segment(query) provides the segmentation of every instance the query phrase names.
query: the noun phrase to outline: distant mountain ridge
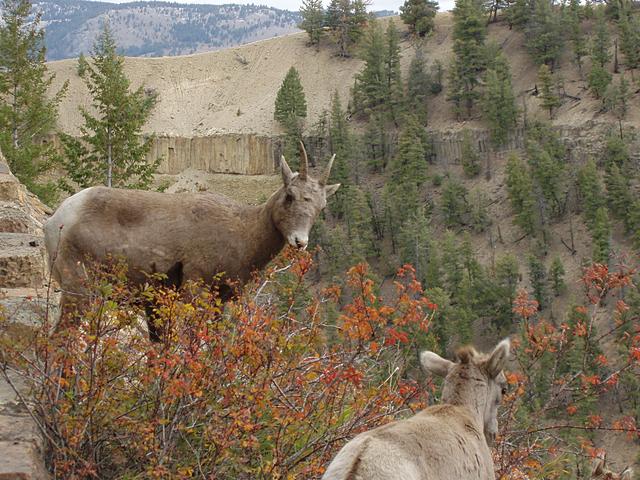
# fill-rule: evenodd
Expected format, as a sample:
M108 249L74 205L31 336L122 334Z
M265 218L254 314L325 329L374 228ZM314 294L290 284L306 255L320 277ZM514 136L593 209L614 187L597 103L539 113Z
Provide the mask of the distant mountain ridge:
M42 13L42 23L45 28L48 61L76 57L81 53L89 54L104 21L108 21L122 54L129 56L156 56L181 55L215 50L300 31L296 27L300 20L299 13L265 6L228 4L223 5L182 4L165 2L145 1L118 4L80 0L35 0L33 9Z

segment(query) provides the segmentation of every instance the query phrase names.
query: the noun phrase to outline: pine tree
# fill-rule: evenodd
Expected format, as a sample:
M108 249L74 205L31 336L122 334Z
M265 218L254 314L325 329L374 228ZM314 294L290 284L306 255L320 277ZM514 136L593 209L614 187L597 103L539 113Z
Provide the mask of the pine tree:
M535 300L537 301L539 310L541 310L546 307L547 297L547 279L544 265L540 259L533 255L530 255L528 261L530 282Z
M566 287L564 280L565 271L564 266L560 258L557 255L553 260L550 267L548 275L551 283L552 290L555 296L559 296L565 291Z
M427 281L427 277L430 254L431 238L427 214L423 206L420 206L417 211L411 212L409 217L402 226L399 236L399 245L400 259L402 263L409 263L413 265L416 270L416 276L423 283Z
M330 129L329 127L331 150L336 156L331 172L331 183L340 183L344 186L352 183L350 177L351 173L348 161L351 158L353 150L353 139L347 123L346 114L343 109L338 92L336 90L332 97L330 119Z
M615 164L621 169L626 169L630 158L628 147L628 140L612 132L611 132L607 138L603 158L604 156L605 168L608 172L612 165Z
M578 0L570 0L568 18L568 25L569 39L572 45L574 57L574 61L578 67L582 76L582 58L588 54L587 43L582 29L581 8Z
M605 175L605 184L607 188L607 199L611 212L618 218L626 222L630 207L633 201L631 190L630 179L625 175L623 175L617 164L613 163L610 167Z
M623 74L619 79L618 83L610 85L606 92L605 103L608 110L613 113L616 118L621 121L627 116L631 94L629 90L629 84Z
M430 148L426 134L424 129L416 118L408 116L405 122L406 126L401 135L399 140L397 153L391 164L391 181L396 185L402 185L406 183L413 183L417 186L421 186L426 181L427 175L427 164L426 160L428 152Z
M364 27L368 19L368 15L365 8L367 4L365 0L331 0L325 15L325 24L330 28L334 39L339 49L339 55L343 57L348 57L352 46L357 43L362 35Z
M130 82L124 72L124 58L117 54L117 48L109 27L105 24L102 32L95 43L91 60L81 57L78 63L78 72L92 96L95 114L80 106L80 112L84 120L84 125L80 127L81 133L81 140L65 135L61 137L65 155L65 167L71 179L81 187L103 183L108 186L144 188L149 185L161 159L148 164L146 157L152 145L153 137L149 136L141 140L143 127L157 102L157 93L145 90L144 85L130 92Z
M589 159L586 165L579 170L578 175L578 186L586 222L591 228L595 220L595 216L598 209L604 205L604 199L600 180L598 174L596 163L593 159Z
M536 64L540 65L544 64L553 69L559 57L561 51L562 41L560 18L554 10L551 0L534 0L532 12L527 24L527 44L530 52Z
M529 0L516 0L511 2L506 11L506 19L509 25L510 29L514 27L519 30L523 29L526 25L531 15L531 8Z
M393 119L396 120L400 114L399 110L403 101L403 86L400 68L400 54L399 33L392 18L388 23L385 38L385 42L384 71L386 84L385 89L385 100L386 108L390 110Z
M307 117L307 106L305 97L299 74L295 67L292 66L288 71L277 93L275 104L274 117L280 124L286 127L292 119L302 119Z
M625 66L632 71L632 76L634 70L640 67L640 15L636 14L624 14L620 20L620 49L625 59Z
M40 12L31 19L31 4L29 0L4 0L1 5L2 19L0 23L0 149L4 154L14 174L30 190L47 203L55 200L55 185L51 182L42 183L40 177L51 169L57 157L53 146L42 142L43 138L52 132L56 124L57 108L67 89L67 83L50 98L47 93L54 79L54 75L48 73L45 58L46 51Z
M518 113L515 103L515 96L513 92L512 81L510 70L508 62L504 56L499 55L492 66L492 68L487 71L485 79L485 89L483 94L482 105L483 114L490 126L491 140L494 147L498 147L504 144L508 137L509 132L513 130L516 126Z
M467 219L469 212L469 203L467 199L468 192L464 185L457 180L450 178L444 184L441 197L441 208L445 223L449 227L463 226L467 223Z
M549 118L553 118L553 114L554 110L561 105L560 99L554 91L554 84L552 75L550 69L546 64L542 64L539 69L538 74L538 81L540 85L540 93L542 101L542 107L549 110Z
M536 219L533 190L533 186L530 175L524 162L513 153L508 160L506 172L506 180L508 192L512 207L516 215L515 223L528 234L533 234L536 226Z
M363 70L356 75L353 90L353 97L356 110L370 113L371 110L383 104L388 94L386 75L385 54L385 38L382 29L377 21L372 21L366 31L363 44L363 56L365 63Z
M473 144L473 140L472 136L468 130L463 131L463 138L461 152L462 159L461 160L464 173L469 177L476 177L480 172L481 168L479 155Z
M588 84L595 97L605 100L605 94L613 76L604 68L597 63L594 62L588 77Z
M435 16L438 9L438 3L431 0L405 0L404 4L400 8L400 15L403 22L408 25L409 31L421 37L428 35L433 29Z
M454 108L458 116L464 110L468 118L480 95L478 87L485 67L484 43L486 36L486 24L480 3L474 0L457 0L453 13L454 22L453 35L454 43L453 47L454 57L449 70L449 94L448 99L454 103Z
M415 115L423 125L427 123L427 107L426 103L431 90L431 84L429 76L426 71L425 62L420 51L417 51L415 56L410 63L407 81L407 99L409 114Z
M302 21L299 27L307 32L309 39L311 45L319 45L323 30L325 16L322 1L323 0L302 0L302 6L300 9L300 14L302 18Z
M592 40L591 51L591 58L593 63L598 65L604 69L611 58L609 50L611 44L610 35L604 13L600 12L597 17L596 20L595 34Z
M592 254L593 261L599 263L608 264L610 252L610 245L611 227L609 218L606 207L600 207L597 211L595 216L594 227L592 230L592 237L593 241Z

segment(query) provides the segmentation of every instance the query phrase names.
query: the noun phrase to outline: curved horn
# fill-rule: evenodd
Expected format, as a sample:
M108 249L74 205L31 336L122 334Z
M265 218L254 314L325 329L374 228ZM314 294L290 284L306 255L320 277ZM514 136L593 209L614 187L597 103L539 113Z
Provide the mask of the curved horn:
M301 161L299 171L299 178L303 180L305 180L307 176L308 164L308 159L306 150L304 146L304 144L301 140L299 141L300 147Z
M332 165L336 156L334 153L328 163L322 178L321 181L322 184L327 184L329 180L331 171Z

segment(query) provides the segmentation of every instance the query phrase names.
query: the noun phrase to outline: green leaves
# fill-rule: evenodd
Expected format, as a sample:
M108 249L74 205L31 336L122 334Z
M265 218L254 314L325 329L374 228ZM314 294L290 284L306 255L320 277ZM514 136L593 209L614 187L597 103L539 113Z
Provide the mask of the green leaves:
M0 147L7 159L10 167L19 180L46 202L51 203L55 201L56 193L53 183L43 182L40 177L51 169L58 160L55 149L43 141L55 128L58 104L67 90L67 82L50 97L48 93L55 76L49 74L45 61L44 31L40 24L40 15L36 13L31 19L31 3L27 0L4 0L0 9L2 16L0 23Z
M81 135L79 139L66 135L61 136L65 156L64 165L72 181L77 185L84 188L92 185L103 184L109 186L131 188L146 188L151 182L153 173L157 170L160 159L148 164L146 158L153 141L153 136L143 136L142 129L158 101L158 94L141 86L134 91L130 91L130 82L124 72L124 58L117 53L117 47L108 26L105 25L102 33L94 45L94 50L90 60L81 55L78 62L78 73L84 81L91 95L93 109L97 114L82 107L78 108L85 123L80 127ZM71 190L75 187L65 183L64 188Z

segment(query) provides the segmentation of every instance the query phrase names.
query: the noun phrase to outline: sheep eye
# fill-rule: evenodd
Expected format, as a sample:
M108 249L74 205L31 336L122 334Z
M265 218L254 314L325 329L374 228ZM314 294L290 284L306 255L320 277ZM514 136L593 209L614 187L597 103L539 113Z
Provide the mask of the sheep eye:
M506 387L502 387L501 392L503 396L507 394L507 389Z
M309 197L304 197L304 199L306 202L310 202L313 200Z
M294 199L293 195L287 193L285 198L285 202L287 203L291 203Z

